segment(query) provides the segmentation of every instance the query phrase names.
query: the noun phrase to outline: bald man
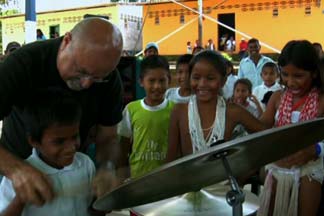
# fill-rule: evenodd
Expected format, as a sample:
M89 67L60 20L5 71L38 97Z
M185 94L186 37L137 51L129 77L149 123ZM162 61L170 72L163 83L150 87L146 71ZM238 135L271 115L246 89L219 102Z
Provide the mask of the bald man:
M120 76L115 69L120 59L123 45L121 33L116 26L101 18L87 18L79 23L69 32L62 37L28 44L17 50L5 59L0 65L0 120L4 120L2 134L0 142L0 174L7 176L12 182L17 194L22 201L33 204L41 205L53 198L54 192L46 176L22 160L31 155L31 149L26 140L25 126L22 122L24 118L23 112L25 104L29 103L29 98L37 91L49 88L67 89L81 102L83 114L80 125L80 135L81 145L80 149L84 151L86 147L85 141L91 128L96 127L95 141L97 146L97 160L100 164L109 159L110 144L116 140L116 124L122 119L122 90Z

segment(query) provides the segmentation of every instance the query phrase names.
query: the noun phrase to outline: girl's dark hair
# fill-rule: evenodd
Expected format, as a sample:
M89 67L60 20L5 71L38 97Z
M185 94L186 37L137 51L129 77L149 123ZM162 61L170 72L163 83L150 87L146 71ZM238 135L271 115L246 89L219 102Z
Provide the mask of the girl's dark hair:
M236 88L238 84L242 84L248 87L249 94L250 93L252 93L252 84L250 80L245 78L240 78L242 79L238 79L235 83L233 89L234 91L235 89Z
M214 67L221 75L224 79L226 76L226 60L222 55L217 52L209 50L205 50L198 53L198 54L193 57L189 65L189 71L191 75L192 71L192 70L194 66L197 62L204 61L206 61Z
M226 60L225 64L226 62L226 68L230 68L231 70L230 74L234 74L234 68L233 64L230 60L224 59Z
M152 56L145 57L141 63L141 71L139 77L142 81L148 70L152 69L163 68L167 73L169 80L171 80L171 76L170 72L169 65L168 61L163 56L157 55L150 55Z
M179 65L182 64L189 64L191 60L193 57L193 55L191 54L183 54L185 55L181 55L177 60L176 67L177 69Z
M58 89L49 89L45 90L41 90L35 93L29 103L24 110L24 124L26 129L27 135L31 137L35 141L41 142L42 137L45 130L51 126L56 125L69 125L79 123L81 118L81 106L77 100L68 92L64 90Z
M278 64L281 68L289 64L291 64L299 68L304 70L309 71L313 74L317 74L315 79L313 79L313 86L315 86L321 89L323 85L321 81L322 77L320 73L320 60L315 48L313 46L309 41L305 40L292 40L287 43L282 50L282 51L278 59Z

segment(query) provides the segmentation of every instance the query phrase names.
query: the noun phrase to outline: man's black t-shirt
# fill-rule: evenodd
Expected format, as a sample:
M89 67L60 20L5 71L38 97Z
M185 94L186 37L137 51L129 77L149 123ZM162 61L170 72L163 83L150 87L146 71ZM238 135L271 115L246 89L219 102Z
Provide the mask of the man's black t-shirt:
M66 89L72 93L80 102L82 106L82 117L80 127L81 145L81 149L85 149L83 145L86 138L91 127L98 124L105 126L112 126L118 123L122 117L122 86L120 76L117 70L108 75L109 82L95 83L88 89L80 91L74 91L70 90L61 78L57 69L57 56L59 47L62 41L62 37L60 38L28 44L17 50L0 63L0 119L4 119L1 140L1 145L16 155L22 158L27 158L31 153L31 147L27 141L22 112L25 104L29 102L31 96L37 91L46 89L50 87Z

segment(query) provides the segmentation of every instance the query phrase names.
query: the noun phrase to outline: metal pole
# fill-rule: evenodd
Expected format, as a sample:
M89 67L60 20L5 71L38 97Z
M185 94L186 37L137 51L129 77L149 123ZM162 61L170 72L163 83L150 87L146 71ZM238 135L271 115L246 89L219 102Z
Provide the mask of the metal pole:
M26 5L25 14L25 43L28 43L32 42L36 40L36 19L35 0L26 0L25 5Z
M202 16L203 10L203 2L202 0L198 0L198 10L199 14L198 25L198 37L199 45L202 46L203 46L203 14Z

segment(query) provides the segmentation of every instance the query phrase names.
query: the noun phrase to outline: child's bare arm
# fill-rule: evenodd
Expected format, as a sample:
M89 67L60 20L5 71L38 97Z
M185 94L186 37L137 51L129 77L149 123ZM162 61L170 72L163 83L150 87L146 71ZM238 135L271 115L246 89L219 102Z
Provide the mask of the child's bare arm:
M169 139L168 137L169 142L167 155L166 160L166 162L170 162L180 157L181 157L181 140L180 136L179 119L180 108L179 105L176 105L173 109L171 114L169 130Z
M0 213L0 216L19 216L21 215L25 205L20 199L16 196L9 205L4 211Z
M227 109L227 117L229 124L230 128L227 128L233 130L236 125L240 124L244 126L245 130L251 133L263 130L267 128L263 123L256 118L249 112L244 108L239 105L233 103L229 103ZM229 131L230 135L233 131Z
M266 109L263 113L259 119L264 124L269 128L274 126L275 121L275 117L278 105L280 101L281 95L281 91L276 91L276 92L272 94L267 105Z

